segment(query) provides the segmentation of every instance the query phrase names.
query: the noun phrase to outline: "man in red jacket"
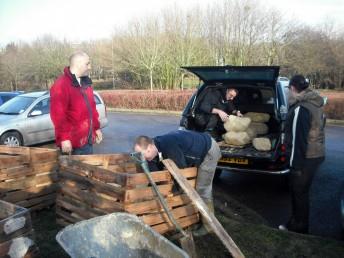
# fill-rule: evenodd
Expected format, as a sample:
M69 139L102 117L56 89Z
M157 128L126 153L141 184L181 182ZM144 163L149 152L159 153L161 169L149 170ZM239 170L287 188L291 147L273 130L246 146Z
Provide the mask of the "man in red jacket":
M50 108L50 115L55 128L56 143L61 149L62 153L78 155L93 154L93 142L101 143L102 135L100 127L99 117L94 99L93 90L91 86L92 82L88 75L91 68L90 59L88 55L84 52L77 52L72 54L69 60L70 66L64 68L64 74L59 77L54 83L50 90L51 101Z

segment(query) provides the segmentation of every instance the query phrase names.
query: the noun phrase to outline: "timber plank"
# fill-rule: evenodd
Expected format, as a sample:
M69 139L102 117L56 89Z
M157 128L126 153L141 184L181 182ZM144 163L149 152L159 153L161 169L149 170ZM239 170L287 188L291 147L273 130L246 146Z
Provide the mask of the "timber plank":
M148 185L149 183L149 181L144 173L137 173L135 174L128 174L127 179L126 186L128 187L132 187L138 185L144 185L144 184ZM152 172L151 175L153 179L154 182L164 182L162 181L172 182L172 179L170 173L166 170L162 171Z
M61 177L68 179L72 181L76 181L78 183L85 184L93 187L98 190L97 191L108 194L115 197L115 198L122 199L124 194L124 192L123 188L116 186L110 185L106 183L104 183L98 180L94 180L90 178L84 177L81 176L76 174L61 170L60 173Z
M15 167L11 167L0 169L0 181L2 181L15 178L22 177L35 174L34 170L27 164L28 165L24 165Z
M140 201L154 198L156 195L152 187L146 187L144 188L139 188L127 190L125 191L124 202L128 202L128 203ZM172 193L172 188L173 184L167 184L165 185L158 185L159 190L163 196L167 196L167 195Z
M16 205L18 205L26 208L30 208L32 206L37 205L44 201L51 200L55 201L56 199L56 193L52 193L40 197L29 199L31 200L24 200L17 202L16 201Z
M82 161L88 164L93 165L97 165L99 166L103 164L105 158L109 160L109 165L114 164L116 164L120 162L129 161L131 160L130 155L127 153L119 153L117 154L105 154L85 155L74 155L71 157L73 160Z
M34 186L26 189L12 192L8 192L4 194L4 197L2 197L3 200L8 202L15 203L21 201L19 200L24 200L38 197L44 195L48 194L55 193L58 187L57 183L52 183L49 185L38 187Z
M41 163L35 164L31 166L27 165L18 166L16 167L11 167L0 169L0 181L22 177L41 174L46 173L51 173L55 172L57 167L57 163L55 162L50 162L46 163Z
M80 218L82 218L86 219L95 217L99 216L99 214L94 212L90 209L88 209L84 207L77 207L68 202L63 198L58 198L56 204L65 210L68 210L70 214L75 213L73 216L78 220L76 221L80 221ZM102 214L100 215L104 215L106 214Z
M125 203L124 206L124 210L127 212L132 213L137 215L147 213L153 211L162 210L162 207L159 201L159 200L154 199L154 200L145 201L134 203ZM184 205L185 205L191 202L191 201L186 194L181 194L183 195L179 195L165 198L170 209L171 208L179 206Z
M244 257L241 251L220 223L215 216L213 212L210 211L208 207L204 202L196 191L196 190L191 187L189 183L183 175L181 175L179 169L173 161L168 159L162 161L165 166L170 172L174 178L196 206L199 210L202 215L202 218L207 222L208 226L212 228L214 232L219 238L226 247L235 258L240 257Z
M65 227L71 224L73 224L73 222L68 222L65 220L61 218L56 218L56 224L61 225L59 226Z
M107 168L103 167L105 166L99 166L102 168L107 169L113 173L137 173L137 167L135 163L131 162L125 162L123 163L122 163L110 165L109 164Z
M121 203L112 201L104 198L100 195L94 192L80 190L80 189L68 187L63 187L61 190L62 193L82 202L90 206L91 207L95 207L110 213L112 212L119 211L123 211L123 206Z
M149 184L147 177L144 173L137 173L135 174L128 174L127 182L126 186L131 186L143 184ZM151 172L151 175L155 183L156 182L167 181L171 181L172 178L168 170L163 170L161 171ZM183 176L189 179L190 178L195 178L197 175L197 169L196 167L192 167L190 168L182 169L180 170Z
M38 163L33 163L32 166L33 169L36 174L47 172L55 172L57 170L58 166L58 165L57 161L53 161L51 162L45 162L41 163L37 162Z
M15 146L11 146L11 147L4 145L0 145L0 154L8 154L25 155L29 155L30 149L29 147Z
M198 222L199 220L199 215L197 214L195 214L190 216L177 219L178 224L183 228L185 228ZM169 224L170 223L163 223L161 224L160 224L152 226L152 228L156 231L161 234L164 234L170 231L174 231L175 230L174 226Z
M28 156L20 155L16 155L18 156L9 156L5 157L5 156L0 158L0 168L4 168L20 166L26 164L28 164L30 160L29 160Z
M57 181L57 173L46 174L48 175L35 176L27 177L9 181L6 181L0 182L0 192L6 192L10 190L24 189L32 187L41 184L46 184L53 183Z
M28 208L30 211L30 212L43 209L54 205L56 202L56 198L52 199L50 199L43 201L42 201L39 203L35 205Z
M57 201L56 201L59 206L64 208L64 209L72 211L77 213L81 215L81 217L83 213L87 213L92 214L93 218L94 217L107 214L108 213L104 211L96 208L97 207L90 207L79 201L71 198L72 197L65 195L61 194L57 196Z
M119 185L124 186L126 181L126 174L118 173L113 173L110 171L106 169L99 167L94 166L77 161L69 160L68 159L68 164L64 163L61 163L60 167L60 171L65 171L80 175L86 177L93 178L106 183L115 183Z
M145 223L151 226L165 222L169 223L173 225L170 221L166 213L164 212L160 212L162 213L150 214L141 216L141 218L144 222ZM183 217L189 216L197 213L198 211L192 204L188 204L190 205L183 206L170 210L174 218L177 219Z
M53 162L57 162L58 158L58 154L57 150L51 149L48 150L43 152L34 151L36 150L31 151L31 160L32 164L39 163Z
M73 223L73 224L78 222L84 219L88 219L86 218L81 219L81 217L79 216L76 217L71 215L71 213L65 211L58 207L56 209L56 213L58 217L62 218L67 221L69 222L67 223Z

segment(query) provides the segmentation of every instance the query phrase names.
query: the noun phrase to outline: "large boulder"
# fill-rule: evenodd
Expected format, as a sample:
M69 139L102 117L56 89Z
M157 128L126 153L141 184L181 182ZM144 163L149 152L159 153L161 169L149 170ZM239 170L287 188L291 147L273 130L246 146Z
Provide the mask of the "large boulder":
M251 138L249 136L247 132L235 132L229 131L231 132L227 132L223 137L226 144L237 146L243 146L250 143L251 142Z
M264 123L262 123L252 122L249 127L250 128L255 131L257 135L263 135L267 134L269 130L268 126Z
M259 150L260 151L270 151L271 149L271 143L270 139L266 138L254 138L252 142L253 145L255 149Z
M263 123L268 122L270 118L270 115L267 113L265 113L249 112L245 114L244 117L249 118L250 118L252 122L256 122Z
M244 132L249 126L251 122L251 118L239 117L232 115L230 115L228 119L224 124L224 128L225 128L227 132Z

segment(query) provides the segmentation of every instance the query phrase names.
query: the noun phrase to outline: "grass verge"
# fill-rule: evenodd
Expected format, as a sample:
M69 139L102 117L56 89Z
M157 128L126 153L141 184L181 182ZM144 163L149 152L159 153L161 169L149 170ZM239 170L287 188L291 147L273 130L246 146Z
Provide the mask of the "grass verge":
M344 251L344 247L343 242L319 237L280 231L267 226L267 222L255 212L238 202L222 191L215 190L214 194L215 200L216 216L246 257L257 257L292 258L309 257L318 258L343 257ZM33 223L36 234L36 241L40 249L41 257L56 257L61 258L68 257L55 240L56 233L62 228L55 223L55 214L54 209L39 212L33 219ZM199 257L219 258L226 257L230 257L229 253L215 235L210 234L203 237L195 237L195 240Z

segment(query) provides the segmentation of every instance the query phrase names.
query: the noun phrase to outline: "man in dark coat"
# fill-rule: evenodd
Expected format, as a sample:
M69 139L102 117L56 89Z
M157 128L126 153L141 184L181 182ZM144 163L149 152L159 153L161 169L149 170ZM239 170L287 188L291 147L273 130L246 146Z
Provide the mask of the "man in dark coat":
M229 88L224 91L220 89L215 90L208 93L204 98L196 110L195 115L195 121L200 130L203 130L211 133L211 135L215 137L225 133L223 123L227 121L229 115L233 115L242 116L239 110L236 109L234 103L233 104L234 99L238 94L237 90L233 88Z
M179 168L198 166L198 173L196 183L196 190L212 212L214 212L214 209L212 193L212 185L217 163L221 156L221 152L217 143L206 133L202 133L184 130L179 130L177 131L173 131L167 134L155 137L153 139L147 136L139 136L135 141L134 148L136 152L141 152L148 162L149 168L153 171L162 170L164 165L160 162L164 159L170 159L174 161ZM205 226L199 230L200 234L203 234L211 230ZM205 225L204 220L202 225Z
M283 230L287 229L293 231L300 233L308 233L309 211L309 191L314 176L320 164L324 161L325 153L325 137L324 133L325 121L325 117L323 111L324 100L318 93L308 88L309 84L302 75L295 75L290 81L289 87L290 87L291 100L290 107L287 118L286 129L286 137L287 149L290 159L290 181L292 204L292 216L286 225L280 225L279 228Z

